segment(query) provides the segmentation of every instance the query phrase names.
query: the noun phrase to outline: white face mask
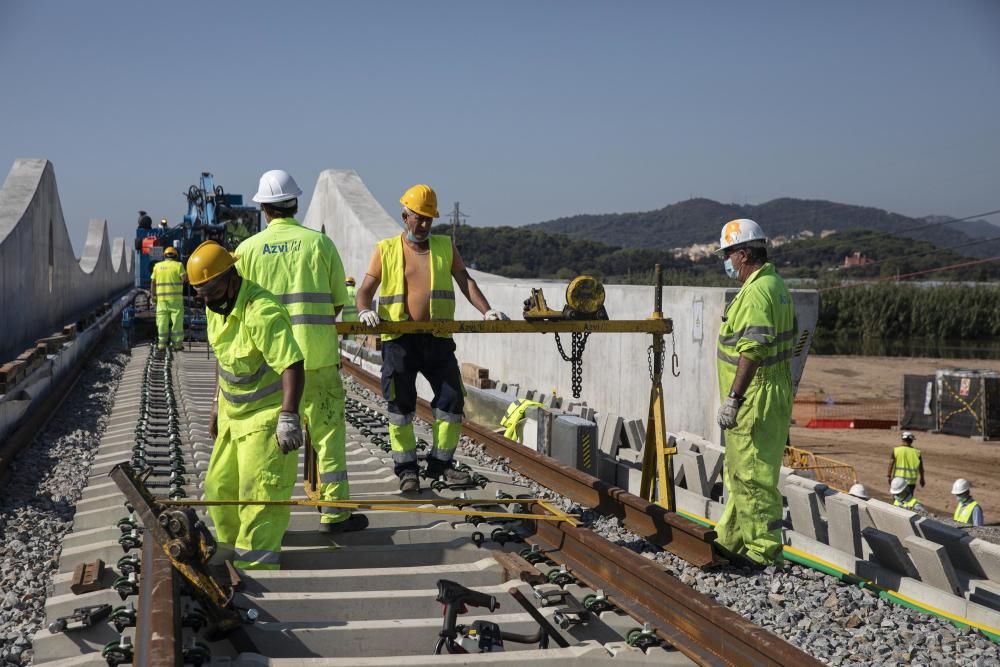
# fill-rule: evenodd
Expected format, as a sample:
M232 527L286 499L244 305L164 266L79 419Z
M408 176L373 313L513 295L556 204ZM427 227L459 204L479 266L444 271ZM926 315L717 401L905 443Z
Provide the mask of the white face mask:
M729 278L734 280L738 280L739 274L738 270L734 267L732 261L731 257L724 260L724 268L726 273Z

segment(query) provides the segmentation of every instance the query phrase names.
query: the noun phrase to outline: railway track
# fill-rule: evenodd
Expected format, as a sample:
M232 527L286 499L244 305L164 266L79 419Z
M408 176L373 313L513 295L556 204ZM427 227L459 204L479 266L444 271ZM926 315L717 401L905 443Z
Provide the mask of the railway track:
M372 526L359 533L331 536L316 533L318 514L313 507L295 507L283 547L282 571L245 573L233 604L254 621L210 642L207 629L215 619L171 566L150 528L128 513L120 487L108 475L124 461L150 473L144 484L157 496L197 498L212 446L207 431L215 365L204 347L164 359L150 358L148 348L135 348L71 532L67 537L46 610L51 627L34 638L34 664L103 665L115 662L143 665L365 665L500 663L568 665L639 664L818 665L813 658L674 579L653 562L568 522L525 521L490 524L476 519L476 511L503 510L499 505L467 507L460 516L395 510L368 512ZM512 469L579 504L618 517L635 532L704 568L714 565L710 532L622 491L528 451L468 422L465 431L494 456L508 458ZM345 362L359 385L348 394L348 463L353 499L399 499L379 405L365 388L374 389L372 376ZM439 581L447 580L499 602L497 610L471 606L457 620L464 625L496 623L506 633L546 636L548 648L505 641L505 652L463 656L432 656L442 628ZM531 495L509 475L479 466L475 457L458 457L484 478L485 488L466 491L473 498ZM106 567L84 593L74 593L74 569L100 559ZM218 553L210 566L221 582L228 578ZM458 490L427 490L422 497L458 497ZM523 511L545 513L552 507L525 501ZM85 628L83 618L107 612ZM481 625L477 638L489 634L493 626ZM295 497L307 495L300 483Z

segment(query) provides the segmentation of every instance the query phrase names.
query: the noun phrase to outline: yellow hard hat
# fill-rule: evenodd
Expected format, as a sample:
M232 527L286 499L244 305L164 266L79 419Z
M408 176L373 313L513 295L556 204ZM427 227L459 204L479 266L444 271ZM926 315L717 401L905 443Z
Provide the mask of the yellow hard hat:
M171 246L164 249L164 255L170 257L177 257L178 253L176 249Z
M351 286L355 285L355 278L352 276L348 276L345 281L346 286L347 285L351 285Z
M205 241L196 248L189 258L186 266L188 279L191 285L198 286L203 284L224 273L236 263L237 257L228 251L216 241Z
M400 199L400 203L407 208L422 216L433 218L439 217L436 194L433 189L426 185L422 184L417 184L407 190Z

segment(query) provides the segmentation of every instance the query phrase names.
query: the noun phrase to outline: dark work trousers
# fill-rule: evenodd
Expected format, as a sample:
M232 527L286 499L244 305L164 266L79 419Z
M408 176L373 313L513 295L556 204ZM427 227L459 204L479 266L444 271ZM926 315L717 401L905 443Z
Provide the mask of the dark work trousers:
M382 343L381 383L383 396L388 402L390 423L397 428L402 427L405 431L412 422L417 403L416 378L418 373L422 373L430 385L434 395L431 406L434 410L436 420L458 417L459 424L464 407L464 391L459 367L455 354L456 345L452 339L438 337L431 334L408 334ZM436 478L443 469L450 466L450 456L443 460L434 457L436 447L427 458L427 473ZM395 456L394 472L397 476L407 469L418 470L415 452L413 457ZM409 450L409 442L402 446Z

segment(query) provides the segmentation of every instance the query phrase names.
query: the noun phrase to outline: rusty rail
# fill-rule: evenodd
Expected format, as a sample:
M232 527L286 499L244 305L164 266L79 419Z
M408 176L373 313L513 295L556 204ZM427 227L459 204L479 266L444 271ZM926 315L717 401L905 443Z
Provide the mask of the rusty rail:
M147 536L143 543L143 572L140 580L139 603L137 610L134 652L134 664L152 667L183 667L183 657L180 608L177 603L179 590L175 571L169 559L161 548L151 537Z
M594 508L603 514L618 517L629 530L698 567L704 568L725 563L713 550L715 531L697 524L628 492L531 450L480 425L466 420L463 424L463 432L481 444L492 455L507 458L514 469L542 485L585 506ZM369 389L377 393L381 392L379 380L356 364L342 358L342 366ZM420 398L417 408L418 416L428 421L434 421L430 404Z

